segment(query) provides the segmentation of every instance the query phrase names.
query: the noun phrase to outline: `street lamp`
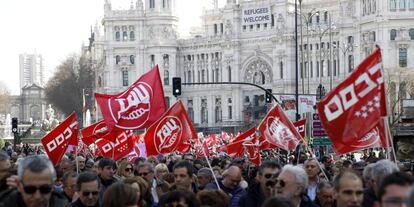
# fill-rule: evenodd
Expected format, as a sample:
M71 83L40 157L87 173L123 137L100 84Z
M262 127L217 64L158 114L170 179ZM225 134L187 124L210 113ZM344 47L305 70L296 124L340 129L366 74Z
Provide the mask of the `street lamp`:
M346 54L349 52L353 51L354 47L358 47L358 45L350 43L343 42L342 45L336 44L332 45L336 48L340 49L343 55L343 78L345 78L346 74L346 66L345 61L346 63Z

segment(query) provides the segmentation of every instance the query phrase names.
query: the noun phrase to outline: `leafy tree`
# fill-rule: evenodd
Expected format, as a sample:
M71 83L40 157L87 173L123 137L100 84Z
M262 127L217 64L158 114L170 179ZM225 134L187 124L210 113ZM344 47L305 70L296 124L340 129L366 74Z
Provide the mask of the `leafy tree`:
M48 82L45 89L47 100L55 106L55 107L66 115L68 115L74 111L75 111L78 118L82 117L83 107L83 99L82 95L85 88L90 94L87 98L86 102L91 106L92 90L94 83L94 73L90 59L86 54L82 54L78 59L75 55L70 56L59 65L54 75Z

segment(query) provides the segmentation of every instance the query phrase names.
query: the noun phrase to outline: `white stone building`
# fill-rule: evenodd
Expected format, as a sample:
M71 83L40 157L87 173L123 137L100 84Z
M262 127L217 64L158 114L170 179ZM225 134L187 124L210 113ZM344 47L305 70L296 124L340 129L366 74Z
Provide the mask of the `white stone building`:
M138 0L126 10L112 10L110 1L106 0L104 6L105 12L102 22L103 30L96 26L94 32L95 38L92 53L97 73L96 91L110 94L122 91L155 64L159 65L167 100L170 105L176 100L171 91L171 77L181 77L183 83L224 82L248 82L258 84L265 88L272 89L275 94L293 94L295 90L295 23L294 0L228 0L223 8L218 8L216 0L214 9L206 10L201 14L202 24L198 30L194 30L191 38L180 38L177 32L178 19L175 8L181 1L171 0ZM333 87L358 65L360 61L370 53L377 43L382 49L385 70L390 72L391 80L400 82L405 78L414 76L406 75L414 70L414 40L414 0L309 0L298 6L302 12L298 12L299 67L304 71L299 73L299 94L316 94L318 85L322 84L327 91ZM267 107L264 103L264 92L250 86L242 85L197 85L183 87L181 98L186 105L197 130L217 131L222 130L237 131L259 120L265 114ZM399 87L393 87L396 92Z
M20 88L22 89L27 86L29 86L33 84L43 87L45 83L45 72L44 68L42 55L36 53L32 54L23 53L25 54L19 54L19 70L20 84Z

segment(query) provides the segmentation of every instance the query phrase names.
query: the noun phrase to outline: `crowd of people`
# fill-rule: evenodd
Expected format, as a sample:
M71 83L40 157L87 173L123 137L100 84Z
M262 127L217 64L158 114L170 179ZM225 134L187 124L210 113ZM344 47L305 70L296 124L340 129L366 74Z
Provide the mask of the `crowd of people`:
M400 206L414 206L414 198L412 169L370 153L363 157L364 161L356 162L350 155L335 159L328 154L318 159L303 152L300 159L281 159L272 152L265 152L260 165L256 166L244 158L234 158L224 155L209 159L209 164L204 157L196 158L195 153L152 156L146 158L138 157L132 160L124 159L116 161L107 157L94 157L90 155L67 153L56 167L39 149L24 145L21 149L13 151L8 146L0 150L0 207L28 206L45 207L64 206L81 207L79 206L126 207L132 206L147 207L155 206L166 207L172 206L189 207L207 206L214 207L313 207Z

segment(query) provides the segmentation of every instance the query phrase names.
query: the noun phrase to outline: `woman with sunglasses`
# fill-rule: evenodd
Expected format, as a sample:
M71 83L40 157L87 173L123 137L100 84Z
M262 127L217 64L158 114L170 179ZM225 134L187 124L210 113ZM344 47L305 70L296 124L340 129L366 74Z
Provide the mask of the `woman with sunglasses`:
M134 176L133 171L133 167L131 163L125 160L124 160L119 164L119 168L117 172L117 174L123 181L126 178L132 177Z

